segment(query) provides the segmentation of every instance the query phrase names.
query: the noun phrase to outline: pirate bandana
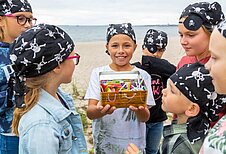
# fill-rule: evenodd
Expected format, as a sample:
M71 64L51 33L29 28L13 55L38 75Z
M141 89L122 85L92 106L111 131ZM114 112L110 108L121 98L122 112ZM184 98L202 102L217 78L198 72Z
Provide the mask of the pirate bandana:
M210 33L213 30L214 26L221 22L225 18L223 13L221 9L221 5L219 3L215 2L211 4L207 2L199 2L197 3L191 4L183 10L182 15L181 13L180 19L184 17L186 17L186 18L183 23L185 27L189 30L194 31L198 30L203 24ZM178 22L181 23L183 22Z
M125 23L121 24L110 24L108 28L107 29L107 45L108 43L113 36L119 34L123 34L128 35L136 44L136 40L135 33L132 27L131 23Z
M170 78L175 85L180 91L182 93L191 101L198 104L200 108L200 112L197 116L188 118L187 125L187 131L188 137L190 141L192 144L197 141L203 138L207 133L210 126L210 122L212 121L216 121L218 118L218 114L221 110L223 107L221 101L221 100L218 96L214 91L214 87L212 83L212 79L208 71L208 70L205 69L204 65L197 62L197 63L185 65L172 75Z
M14 41L10 47L10 58L12 62L12 66L15 72L16 78L16 87L15 85L16 96L22 96L26 93L24 89L26 90L24 83L25 79L26 78L39 76L51 71L64 61L70 54L74 48L74 44L72 40L69 35L57 26L44 24L40 24L35 26L23 33ZM21 106L21 100L19 100L20 104Z
M217 28L223 37L224 36L226 39L226 20L222 21L217 27Z
M143 46L142 47L143 49L147 48L149 52L154 53L156 52L159 47L159 49L163 49L167 46L167 42L168 40L167 35L166 33L162 31L158 31L153 29L149 29L146 34L144 40Z
M12 14L18 12L32 12L32 10L31 6L28 2L27 0L0 0L0 14L1 16L9 14Z

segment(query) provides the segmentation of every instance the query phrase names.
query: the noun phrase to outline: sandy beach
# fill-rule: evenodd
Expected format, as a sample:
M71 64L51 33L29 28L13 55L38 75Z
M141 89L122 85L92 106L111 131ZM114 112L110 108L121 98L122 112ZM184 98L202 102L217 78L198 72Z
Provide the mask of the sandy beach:
M76 43L76 47L75 50L81 55L80 64L76 66L74 74L74 83L79 91L80 95L84 95L86 90L88 86L89 79L93 68L104 65L109 64L111 61L110 57L105 53L105 41L101 41L103 42L82 42ZM167 48L163 56L163 58L167 59L170 62L176 65L181 57L183 56L184 52L179 42L179 37L171 37L173 38L169 38L169 40ZM131 61L132 62L140 61L142 52L141 51L142 40L138 40L137 44L138 44L137 48ZM65 90L69 92L71 92L71 86L64 86Z

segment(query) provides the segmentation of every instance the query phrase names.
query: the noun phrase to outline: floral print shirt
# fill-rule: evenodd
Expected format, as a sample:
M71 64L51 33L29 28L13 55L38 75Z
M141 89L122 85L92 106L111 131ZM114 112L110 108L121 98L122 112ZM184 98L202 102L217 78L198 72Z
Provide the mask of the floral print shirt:
M203 145L199 153L202 154L210 154L208 153L217 154L225 154L226 152L226 115L219 120L209 132L207 136L204 141Z

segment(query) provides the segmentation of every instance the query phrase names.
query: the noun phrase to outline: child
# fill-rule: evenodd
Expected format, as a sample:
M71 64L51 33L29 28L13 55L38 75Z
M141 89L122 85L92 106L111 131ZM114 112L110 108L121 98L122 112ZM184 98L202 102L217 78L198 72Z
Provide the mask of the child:
M186 53L186 56L182 57L177 66L177 70L185 64L194 63L198 61L203 64L204 64L210 59L209 44L210 34L212 33L214 26L215 26L219 23L225 18L221 8L221 5L219 3L215 2L211 4L207 2L199 2L188 5L183 11L179 19L178 29L180 36L180 42Z
M74 44L68 34L58 27L51 25L40 24L30 29L23 33L15 40L10 48L10 57L15 74L15 100L18 108L15 109L12 126L13 133L19 136L19 154L25 154L63 153L66 154L87 154L87 149L80 116L76 111L72 97L69 95L64 93L59 87L62 83L70 83L71 81L74 69L78 62L80 56L74 51Z
M210 36L213 30L213 28L225 18L223 11L222 13L221 5L217 2L212 3L204 2L197 2L199 3L194 3L187 6L183 11L179 19L178 29L180 36L180 42L185 51L186 55L187 56L183 56L177 65L177 70L185 64L199 62L203 64L207 63L210 57L209 44ZM226 112L226 108L220 113L220 117L222 117ZM211 128L215 123L216 122L211 122Z
M99 73L101 72L112 71L116 72L125 71L131 71L138 70L144 80L146 85L150 85L151 84L151 80L150 76L144 71L131 65L130 61L136 48L136 40L134 31L130 23L126 23L124 24L110 24L107 30L107 42L106 46L107 52L111 58L112 62L108 65L104 66L94 69L91 75L90 81L85 98L89 100L88 103L87 116L93 120L93 127L94 147L95 153L118 154L124 154L126 150L129 143L131 142L137 145L139 145L139 149L144 153L145 145L145 123L149 118L149 111L147 107L139 106L138 108L131 106L128 108L120 108L116 109L116 107L108 105L104 106L101 106L100 97L100 86ZM154 105L154 102L151 87L147 86L148 90L148 95L147 102L149 106Z
M144 38L144 42L142 47L143 51L142 60L142 64L138 62L133 64L136 66L144 70L149 73L152 79L151 85L156 105L149 109L150 113L150 117L148 121L146 123L146 152L149 154L155 154L158 152L160 141L162 137L163 127L163 121L167 119L167 116L165 112L161 110L162 98L162 89L166 87L167 79L176 71L176 67L172 64L171 64L166 60L161 58L166 48L168 40L167 34L165 32L156 30L154 29L149 29L146 34Z
M9 46L17 36L18 36L24 31L32 27L33 23L34 25L37 19L33 18L31 5L29 4L27 0L1 0L0 3L0 154L18 154L18 149L19 139L15 135L11 133L11 127L13 115L14 105L15 105L12 99L11 80L9 79L15 75L12 69L10 64L9 53Z
M214 78L212 82L214 86L217 93L226 95L226 79L225 81L226 73L226 25L226 21L224 21L221 23L216 27L211 35L210 42L210 48L211 56L210 60L205 64L206 68L210 71L210 75ZM226 152L226 116L223 116L214 126L209 132L207 136L204 141L202 149L200 150L200 154L205 154L209 153L214 154L225 154Z
M168 112L174 113L178 115L177 121L173 121L172 124L164 127L164 133L163 131L164 139L162 145L160 149L160 153L167 154L172 154L170 153L179 154L184 153L195 154L199 151L202 144L204 138L207 134L208 130L210 126L210 121L216 120L218 118L217 115L222 107L220 104L220 101L216 101L217 99L217 95L214 91L214 88L212 84L212 79L207 71L202 64L198 63L191 64L186 64L170 77L167 84L167 88L162 91L163 95L162 100L162 107L163 111Z

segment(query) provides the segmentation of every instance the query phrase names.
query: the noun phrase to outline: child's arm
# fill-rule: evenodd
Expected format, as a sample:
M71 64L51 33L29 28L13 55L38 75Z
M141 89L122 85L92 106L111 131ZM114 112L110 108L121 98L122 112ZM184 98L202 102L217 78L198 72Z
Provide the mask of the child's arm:
M112 114L116 108L117 107L113 106L107 105L103 107L100 102L94 99L89 99L87 111L87 115L89 119L93 120L94 119L100 118L107 114Z
M133 106L129 106L130 109L135 112L139 121L144 122L148 121L150 116L150 113L148 108L143 106L139 106L138 108Z

